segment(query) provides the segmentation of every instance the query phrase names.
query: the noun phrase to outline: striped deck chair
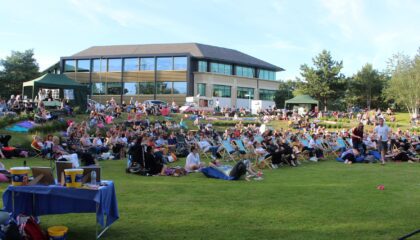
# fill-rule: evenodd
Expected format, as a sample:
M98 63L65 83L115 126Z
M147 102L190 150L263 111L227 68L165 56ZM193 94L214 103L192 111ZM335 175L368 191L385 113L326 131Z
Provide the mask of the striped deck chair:
M323 140L325 139L318 139L316 140L317 146L318 144L327 155L333 155L337 156L337 155L333 150L328 143Z
M223 159L229 158L229 160L236 162L236 159L234 155L238 155L238 153L234 147L231 144L229 140L224 140L221 142L224 150L223 153Z
M234 141L235 146L236 145L238 150L240 151L238 152L243 152L244 154L248 154L248 150L245 147L242 141L242 140L237 139L235 140Z

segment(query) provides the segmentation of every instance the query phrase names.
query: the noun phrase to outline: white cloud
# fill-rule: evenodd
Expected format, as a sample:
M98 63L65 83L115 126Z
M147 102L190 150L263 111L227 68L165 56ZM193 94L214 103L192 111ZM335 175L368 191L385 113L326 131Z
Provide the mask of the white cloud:
M364 2L361 0L320 0L321 4L327 11L327 16L325 20L325 25L335 25L341 30L341 35L347 39L352 39L357 37L357 33L364 30L367 22L364 12L365 10Z

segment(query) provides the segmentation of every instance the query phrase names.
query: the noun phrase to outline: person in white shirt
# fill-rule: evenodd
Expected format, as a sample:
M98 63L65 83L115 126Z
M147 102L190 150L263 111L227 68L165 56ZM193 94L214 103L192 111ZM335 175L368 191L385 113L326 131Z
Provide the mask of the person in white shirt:
M191 172L199 170L204 167L205 167L205 164L200 161L200 157L198 151L195 146L193 146L191 147L191 151L188 155L186 159L185 167L186 171Z
M388 137L390 130L388 126L384 124L384 120L385 119L381 118L379 120L379 125L376 126L374 130L375 134L376 132L377 137L378 145L377 143L378 150L381 154L381 162L383 166L385 163L385 154L388 148Z
M321 146L318 145L316 141L317 139L317 135L313 134L309 142L308 147L310 159L308 160L315 162L317 162L319 158L323 158L323 152Z

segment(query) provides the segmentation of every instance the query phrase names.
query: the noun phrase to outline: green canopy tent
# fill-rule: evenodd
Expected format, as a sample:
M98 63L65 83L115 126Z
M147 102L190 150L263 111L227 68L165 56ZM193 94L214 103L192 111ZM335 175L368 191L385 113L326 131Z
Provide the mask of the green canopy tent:
M84 85L77 82L69 78L63 74L55 74L47 73L36 79L29 81L23 83L23 91L22 95L28 97L28 99L34 99L37 95L40 89L59 89L59 98L62 99L65 97L69 99L71 105L75 106L79 106L83 110L85 110L87 105L87 98L88 88Z
M315 105L318 107L320 102L314 99L308 95L301 95L285 101L285 107L286 109L288 105L309 105L311 106Z

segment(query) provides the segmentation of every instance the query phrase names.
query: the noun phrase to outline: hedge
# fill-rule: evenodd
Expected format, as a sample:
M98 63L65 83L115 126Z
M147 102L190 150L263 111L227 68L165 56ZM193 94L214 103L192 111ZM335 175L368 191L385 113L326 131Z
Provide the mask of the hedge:
M60 120L56 120L42 124L43 125L36 126L30 129L29 132L32 133L38 132L45 133L49 133L66 130L68 126L67 125L66 121L65 121L61 119Z
M240 122L237 120L217 120L210 123L214 126L235 126L235 125ZM256 124L258 126L262 125L261 124L260 122L254 121L244 121L241 123L245 126L247 126L249 124Z

